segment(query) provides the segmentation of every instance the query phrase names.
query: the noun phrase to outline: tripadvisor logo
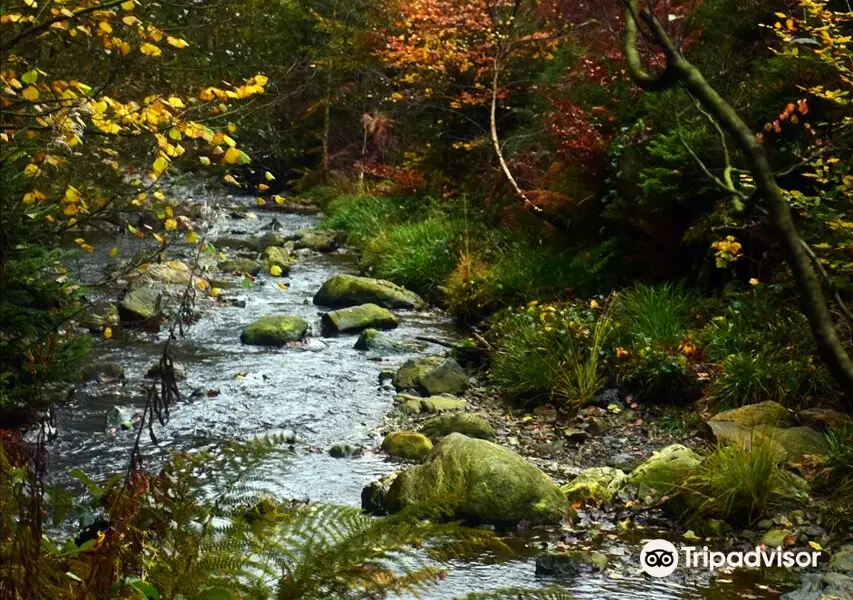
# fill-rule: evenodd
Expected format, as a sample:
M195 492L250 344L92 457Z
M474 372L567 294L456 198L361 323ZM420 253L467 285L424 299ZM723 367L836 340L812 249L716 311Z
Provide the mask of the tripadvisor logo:
M704 569L712 572L721 568L756 567L816 567L821 553L817 551L797 551L783 550L779 548L769 549L759 546L750 551L738 551L726 552L712 551L706 546L702 547L684 546L677 548L669 541L658 539L647 542L641 550L640 561L642 570L654 578L666 577L672 574L680 564L687 569Z

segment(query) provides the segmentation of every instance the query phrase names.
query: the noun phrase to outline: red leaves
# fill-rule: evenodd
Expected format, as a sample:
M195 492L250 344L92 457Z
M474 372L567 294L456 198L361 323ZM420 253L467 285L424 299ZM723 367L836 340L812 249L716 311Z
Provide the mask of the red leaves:
M571 162L588 165L597 162L607 148L611 137L602 130L603 122L610 119L610 113L606 108L598 106L588 112L575 102L568 100L551 100L555 110L551 113L547 126L549 130L556 138L560 155Z

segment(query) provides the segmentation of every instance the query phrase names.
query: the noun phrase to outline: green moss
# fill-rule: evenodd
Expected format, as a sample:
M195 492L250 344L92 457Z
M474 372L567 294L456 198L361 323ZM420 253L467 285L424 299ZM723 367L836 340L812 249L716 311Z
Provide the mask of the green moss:
M314 304L336 308L340 308L367 303L371 303L390 308L420 309L425 307L424 301L415 293L391 282L386 280L343 274L338 274L326 281L315 295L313 299Z

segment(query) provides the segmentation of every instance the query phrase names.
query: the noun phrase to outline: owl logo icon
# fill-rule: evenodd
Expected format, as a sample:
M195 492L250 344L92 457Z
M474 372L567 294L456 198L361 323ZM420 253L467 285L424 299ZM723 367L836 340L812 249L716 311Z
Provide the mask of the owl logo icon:
M671 575L676 569L678 565L678 552L673 544L665 540L656 539L650 541L645 544L641 551L640 558L641 567L643 571L653 577L659 578Z

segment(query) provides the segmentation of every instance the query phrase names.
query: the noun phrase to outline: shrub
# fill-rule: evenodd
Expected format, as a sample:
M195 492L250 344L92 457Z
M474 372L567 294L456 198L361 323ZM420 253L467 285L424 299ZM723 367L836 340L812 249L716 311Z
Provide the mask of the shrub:
M696 512L703 517L713 517L743 521L749 524L768 515L779 506L792 501L804 501L808 496L802 481L778 465L778 446L772 438L755 436L747 449L737 445L720 445L704 459L697 473L686 482L685 489L697 501Z
M586 335L585 344L573 343L558 378L556 392L561 397L565 399L575 406L579 407L589 403L596 397L605 383L605 379L600 368L600 363L603 352L603 346L611 331L611 320L608 307L604 313L597 319L591 333ZM568 339L573 341L573 336L569 335Z
M387 227L368 240L364 248L362 259L362 267L379 277L387 279L428 295L434 294L440 285L445 283L456 265L456 245L459 228L457 224L443 217L435 216L419 222L399 224Z

